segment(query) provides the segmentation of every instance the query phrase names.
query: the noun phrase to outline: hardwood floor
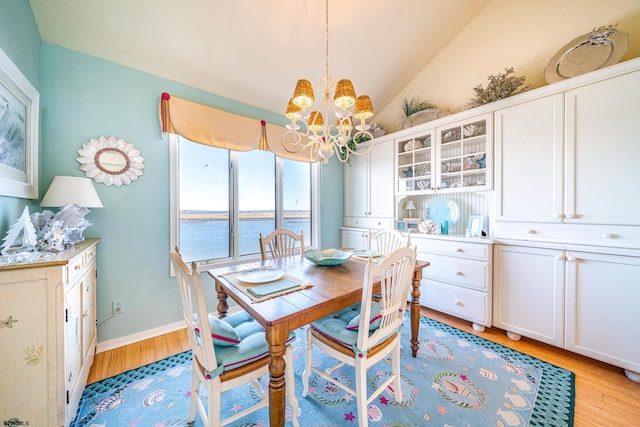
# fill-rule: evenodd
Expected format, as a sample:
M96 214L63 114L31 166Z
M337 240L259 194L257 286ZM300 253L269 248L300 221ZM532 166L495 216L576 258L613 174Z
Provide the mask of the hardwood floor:
M635 427L640 425L640 383L636 383L628 379L620 368L525 338L520 341L513 341L506 337L504 331L495 328L491 328L482 333L476 333L468 322L424 308L422 314L470 333L474 334L564 368L576 373L575 427ZM92 383L187 350L189 347L186 330L182 330L97 354L89 374L88 382Z

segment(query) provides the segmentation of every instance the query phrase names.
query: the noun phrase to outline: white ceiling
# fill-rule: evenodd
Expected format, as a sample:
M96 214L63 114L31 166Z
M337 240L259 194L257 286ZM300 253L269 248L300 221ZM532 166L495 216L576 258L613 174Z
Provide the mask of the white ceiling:
M283 113L297 80L304 77L317 85L324 71L325 53L324 0L101 0L29 0L43 41L107 60L277 113ZM369 94L378 113L413 80L418 73L492 0L331 0L329 4L329 64L335 79L348 78L353 81L358 95Z

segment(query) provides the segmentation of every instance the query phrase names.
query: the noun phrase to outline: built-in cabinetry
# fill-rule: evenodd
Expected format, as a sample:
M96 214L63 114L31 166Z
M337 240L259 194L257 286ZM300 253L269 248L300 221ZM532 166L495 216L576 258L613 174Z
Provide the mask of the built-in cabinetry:
M369 154L359 156L355 155L350 156L351 163L344 166L344 225L348 227L371 228L393 228L394 224L393 163L393 139L376 140L373 148Z
M341 230L341 246L345 248L364 249L368 248L368 229L394 228L394 198L393 161L394 149L393 139L377 138L374 147L367 155L350 156L351 162L344 165L344 226Z
M96 284L96 251L97 239L88 239L71 249L34 263L0 266L0 346L3 355L0 370L3 385L0 391L0 424L11 425L52 426L68 426L75 417L79 401L94 357L96 342L95 288Z
M453 315L473 322L473 327L478 331L484 331L485 326L489 327L492 323L491 304L491 281L492 275L491 252L491 244L486 240L452 236L448 237L412 234L411 243L417 245L418 259L431 262L429 266L425 269L420 287L420 304L427 307Z
M490 113L455 122L447 123L435 128L425 130L409 135L396 138L396 195L416 194L427 194L438 192L480 191L490 189L492 184L492 121Z
M530 246L494 244L493 319L494 325L507 331L511 339L518 339L522 335L622 367L630 378L640 380L640 354L637 344L640 340L640 329L638 325L638 296L640 292L640 258L627 250L620 250L605 255L596 247L556 245L540 245Z
M640 198L631 196L637 192L637 180L628 174L637 169L640 156L640 144L635 143L638 137L637 113L640 109L640 71L635 71L501 109L495 112L496 170L496 218L495 237L528 240L551 241L568 241L593 245L640 248Z
M523 335L625 368L629 377L640 381L640 353L636 344L640 339L638 301L640 297L640 201L637 195L637 164L640 157L637 120L640 109L640 70L631 64L620 64L618 74L612 71L595 73L590 80L586 75L574 85L501 108L494 111L496 164L496 208L493 227L496 244L494 255L494 324L507 330L513 339Z

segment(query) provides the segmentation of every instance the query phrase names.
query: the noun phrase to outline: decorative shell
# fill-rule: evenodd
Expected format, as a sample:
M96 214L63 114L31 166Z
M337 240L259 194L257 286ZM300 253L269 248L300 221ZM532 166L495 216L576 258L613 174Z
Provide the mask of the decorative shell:
M417 149L422 148L422 144L420 141L416 140L411 140L404 145L404 151L407 152L412 151Z
M419 225L418 223L418 228L422 233L431 234L438 234L440 233L440 229L438 225L433 222L433 221L429 219L422 221Z

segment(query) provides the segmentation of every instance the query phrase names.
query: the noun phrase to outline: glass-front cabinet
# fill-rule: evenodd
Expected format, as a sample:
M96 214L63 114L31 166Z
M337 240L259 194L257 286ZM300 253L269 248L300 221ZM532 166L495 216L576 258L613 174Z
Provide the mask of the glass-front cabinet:
M445 125L407 137L398 139L396 144L397 162L397 194L430 194L436 192L453 192L490 190L492 183L492 123L490 113L461 121Z

